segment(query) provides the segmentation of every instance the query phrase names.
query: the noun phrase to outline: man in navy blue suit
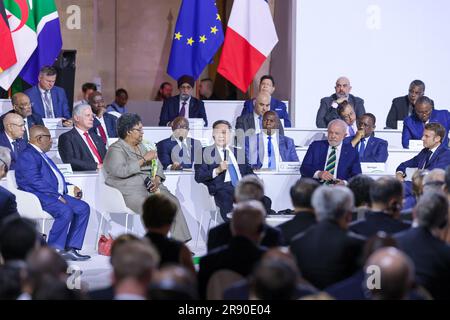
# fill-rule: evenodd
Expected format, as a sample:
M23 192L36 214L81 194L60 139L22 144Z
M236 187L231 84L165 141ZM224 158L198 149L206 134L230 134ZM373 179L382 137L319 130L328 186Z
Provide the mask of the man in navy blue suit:
M90 131L93 133L95 133L101 137L106 146L108 142L108 138L118 138L117 127L117 117L107 112L106 111L106 105L103 97L101 93L95 90L88 98L88 102L91 107L94 114L94 121L92 129Z
M89 219L90 211L89 205L81 200L81 190L75 186L74 191L77 198L68 195L68 191L67 184L64 177L55 164L46 154L50 150L52 143L51 135L48 129L42 126L36 125L30 131L30 142L27 147L22 153L17 163L15 174L18 187L21 190L32 193L37 196L44 210L54 217L55 220L49 234L48 240L48 244L59 251L65 259L77 261L90 259L89 256L83 255L78 252L82 247Z
M205 109L203 101L197 99L192 97L192 93L194 85L194 80L191 76L183 75L178 80L178 87L180 94L176 96L166 99L163 103L160 116L159 126L170 126L172 121L177 117L180 116L188 118L203 118L205 128L208 123Z
M0 131L4 130L3 121L6 115L10 113L14 113L20 115L23 119L25 123L25 128L26 130L23 137L25 141L28 141L28 133L30 128L35 124L44 125L42 118L36 114L32 114L32 107L31 102L29 98L26 94L18 92L12 96L11 101L13 106L13 110L11 110L0 117Z
M270 102L270 110L274 111L278 114L279 118L284 121L284 127L291 127L291 123L290 118L287 112L287 107L285 103L273 97L272 95L275 90L275 83L273 77L270 75L265 75L261 77L259 87L259 92L264 92L270 95L271 97ZM253 99L245 101L243 111L242 109L241 116L248 114L253 114L256 99Z
M267 111L264 115L262 120L263 126L263 131L259 134L253 135L247 138L245 147L247 159L254 169L262 169L277 170L280 162L299 162L293 139L279 134L279 119L277 113L273 111Z
M328 184L344 184L352 177L361 173L361 169L358 152L353 147L350 143L345 143L344 138L346 134L347 125L343 120L335 119L328 124L328 140L315 141L310 145L301 165L300 171L302 176L317 179L322 182Z
M242 176L253 173L252 169L248 163L243 149L237 149L230 146L231 138L231 125L228 121L222 120L218 120L213 125L213 136L215 144L211 146L207 147L203 150L203 159L202 164L194 164L196 182L206 184L210 195L214 196L215 203L220 209L221 215L224 221L228 221L227 214L232 211L233 205L233 196L235 187Z
M366 113L358 119L357 124L358 130L355 135L346 138L343 142L350 142L357 151L358 151L359 155L360 162L386 162L388 157L388 142L382 139L374 137L374 134L376 119L374 115L370 113Z
M29 96L29 97L33 105L33 112L43 118L62 118L64 126L68 127L72 126L71 116L66 95L64 89L59 87L55 86L57 72L55 68L49 66L45 66L40 71L38 85L34 86L24 92Z
M0 132L0 146L6 147L10 150L11 154L11 164L10 168L14 171L16 162L18 159L20 154L26 147L27 143L23 138L25 131L25 124L23 119L20 115L13 113L9 113L4 117L3 122L4 130Z
M6 189L0 186L0 226L2 223L4 218L11 215L18 215L16 199L15 195ZM11 158L9 149L4 147L0 147L0 179L4 178L8 171L10 164Z
M189 123L187 119L183 117L178 117L173 120L171 125L173 133L169 138L162 140L157 143L157 148L158 158L162 164L164 170L180 170L193 168L192 167L194 163L201 163L202 159L202 146L200 141L192 138L187 137L189 130Z
M409 148L409 139L418 140L422 138L425 124L432 122L439 122L445 129L445 137L441 142L446 145L448 145L448 132L450 129L450 112L447 110L434 110L434 101L426 96L418 98L414 107L414 111L412 115L405 118L404 121L402 136L402 144L404 148Z
M123 114L128 112L126 105L128 101L129 95L128 97L128 93L125 89L121 88L116 90L114 102L107 106L107 112L117 117L119 117Z

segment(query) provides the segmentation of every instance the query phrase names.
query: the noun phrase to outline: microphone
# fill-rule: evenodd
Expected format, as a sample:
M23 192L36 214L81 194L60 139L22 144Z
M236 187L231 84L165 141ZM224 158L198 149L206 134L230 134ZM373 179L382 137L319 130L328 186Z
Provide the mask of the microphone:
M224 161L227 161L227 152L226 148L223 148L224 156Z

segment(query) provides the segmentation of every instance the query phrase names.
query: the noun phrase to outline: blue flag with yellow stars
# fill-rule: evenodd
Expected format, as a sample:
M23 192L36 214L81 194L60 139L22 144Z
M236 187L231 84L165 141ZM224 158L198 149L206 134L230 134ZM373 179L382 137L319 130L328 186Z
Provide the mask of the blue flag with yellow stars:
M191 75L195 80L199 77L206 65L212 61L215 54L222 44L224 39L221 18L219 14L214 0L183 0L181 6L175 27L167 73L176 80L183 75Z

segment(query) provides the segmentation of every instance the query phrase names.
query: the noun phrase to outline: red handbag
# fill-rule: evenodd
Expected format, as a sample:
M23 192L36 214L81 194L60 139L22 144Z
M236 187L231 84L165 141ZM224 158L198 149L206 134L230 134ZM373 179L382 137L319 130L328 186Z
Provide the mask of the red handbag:
M113 241L113 239L110 234L109 237L105 236L106 235L101 235L98 241L98 253L101 255L110 256L111 254L111 248Z

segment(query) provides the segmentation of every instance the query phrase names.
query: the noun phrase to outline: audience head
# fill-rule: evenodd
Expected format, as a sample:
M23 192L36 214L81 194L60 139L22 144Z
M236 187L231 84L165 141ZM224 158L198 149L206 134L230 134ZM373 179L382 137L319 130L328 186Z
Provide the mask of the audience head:
M425 96L420 96L422 97L417 98L416 102L414 106L414 111L416 115L421 121L425 123L429 120L434 107L434 102L429 97Z
M331 187L327 186L320 186L314 193L312 199L312 205L320 221L321 220L329 220L341 222L344 227L351 221L354 202L354 198L352 192L348 188L340 186Z
M444 138L446 133L446 129L439 123L435 122L430 122L425 125L422 139L424 148L433 149L439 146L442 142Z
M51 66L43 66L40 71L38 80L39 82L39 86L42 90L46 90L46 91L50 90L54 87L56 80L57 76L57 72L55 68Z
M392 177L382 177L372 182L370 189L370 198L372 203L372 207L374 211L382 211L388 214L398 216L402 210L403 196L403 186L401 182L396 179Z
M25 131L26 131L25 124L23 117L21 115L14 113L7 113L3 120L4 129L6 133L9 137L10 138L14 140L18 139L23 138Z
M370 190L371 186L374 182L374 179L366 175L360 174L353 177L348 181L348 187L352 192L354 196L355 200L355 207L370 207L371 205Z
M10 149L2 146L0 146L0 179L1 179L6 176L7 173L9 169L11 162L11 158Z
M14 94L11 99L13 107L13 108L16 114L18 114L24 118L31 116L32 112L32 104L29 97L25 94L20 92L15 94Z
M445 186L445 170L444 170L440 168L436 168L432 170L423 178L423 192L426 193L432 191L442 191L444 186Z
M302 178L297 180L295 184L290 188L290 197L295 211L303 211L307 210L309 211L314 210L311 203L311 199L315 191L321 185L316 180L308 178Z
M446 227L448 222L448 200L446 196L441 192L432 191L422 195L419 200L413 212L414 215L417 219L419 226L426 228L429 230L440 230Z
M213 83L212 79L208 78L207 78L200 80L199 91L201 96L208 98L213 94Z
M364 136L365 138L369 138L373 133L376 127L376 117L371 113L365 113L358 119L357 124L358 130L364 130Z
M328 141L331 146L338 146L341 144L345 137L347 132L347 125L345 121L338 119L336 119L331 121L328 125L328 130L327 128L328 133L327 137Z
M156 99L158 101L163 101L171 97L172 97L173 88L171 83L167 82L164 82L160 85Z
M418 199L423 193L423 180L426 175L428 175L429 171L425 169L419 169L414 172L414 173L411 179L412 181L412 192L414 196Z
M3 265L0 264L0 300L16 300L21 295L22 291L22 278L23 280L22 273L23 275L22 269L7 264Z
M2 226L0 228L0 252L5 262L9 260L25 260L28 254L39 245L38 236L34 223L30 220L18 217L19 216L9 216L4 219Z
M154 194L147 198L143 205L143 214L142 219L145 227L148 230L167 235L172 224L175 218L177 210L177 206L171 199L166 196L162 194Z
M130 141L130 143L136 145L142 142L143 138L143 127L141 119L139 115L131 113L124 113L117 121L117 130L119 138Z
M180 91L180 99L185 101L189 99L189 98L192 94L193 87L195 82L193 77L188 75L184 75L179 78L177 82L179 91Z
M213 123L213 138L215 142L216 146L220 147L221 148L228 146L231 140L231 131L232 127L230 123L228 121L224 120L219 120Z
M129 242L134 241L141 241L141 239L136 236L132 234L128 233L129 234L124 234L120 235L116 238L114 240L111 246L111 260L115 255L117 250L116 249L120 247L122 245Z
M256 98L255 103L254 112L258 115L262 116L263 115L268 111L270 110L270 101L271 97L270 96L267 92L263 91L259 92Z
M242 202L237 204L233 210L231 222L231 228L233 236L242 236L247 238L251 240L256 243L259 243L263 235L264 229L265 214L265 209L261 202L253 200Z
M126 90L122 88L116 90L115 97L115 102L121 107L125 107L128 101L129 96Z
M267 135L273 135L277 133L279 128L279 119L278 114L274 111L266 111L268 112L264 113L263 120L263 128Z
M91 107L94 114L98 116L102 116L106 111L107 107L104 99L102 93L96 91L91 94L90 94L88 98L88 102Z
M260 79L259 90L260 92L264 92L270 95L270 97L273 93L275 89L275 85L274 78L270 75L263 75Z
M84 132L86 132L93 127L93 114L91 106L88 104L79 104L73 108L73 118L74 124L76 127Z
M344 120L347 125L353 125L356 120L356 115L353 107L348 101L344 101L337 107L337 112L341 119Z
M425 89L425 85L423 81L419 80L415 80L413 81L412 81L409 87L408 96L408 98L412 106L413 105L414 106L418 98L422 97L424 95Z
M337 79L335 89L337 98L348 98L350 92L352 88L350 84L350 82L348 78L344 77L341 77Z
M177 117L172 121L171 126L173 132L173 136L177 139L181 140L182 141L186 139L188 135L189 131L189 121L184 117L181 116Z
M368 258L376 251L382 248L387 247L393 247L397 248L398 246L397 241L390 235L383 231L379 231L374 235L367 239L363 249L363 253L362 258L363 264L366 263Z
M150 289L149 295L152 300L198 300L197 287L197 280L193 273L181 266L173 265L168 265L159 269L154 275Z
M448 165L445 170L445 180L446 186L445 188L448 194L450 194L450 165Z
M90 82L82 84L82 88L83 96L86 101L88 101L89 96L94 92L97 91L97 85L94 83L88 83Z
M245 202L245 201L254 200L262 201L264 194L264 185L262 180L255 175L246 175L240 179L235 189L234 194L234 198L236 203Z
M44 153L50 151L52 144L52 139L49 131L45 126L39 125L35 125L30 129L30 133L29 142L34 145L41 149Z

